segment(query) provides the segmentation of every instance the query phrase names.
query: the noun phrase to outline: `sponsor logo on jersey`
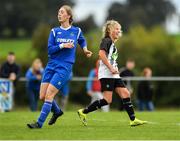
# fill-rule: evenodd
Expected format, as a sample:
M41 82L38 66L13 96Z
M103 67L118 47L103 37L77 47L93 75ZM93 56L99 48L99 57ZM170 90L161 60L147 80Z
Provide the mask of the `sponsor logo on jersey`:
M57 42L64 43L74 43L74 40L72 39L59 38L57 38Z

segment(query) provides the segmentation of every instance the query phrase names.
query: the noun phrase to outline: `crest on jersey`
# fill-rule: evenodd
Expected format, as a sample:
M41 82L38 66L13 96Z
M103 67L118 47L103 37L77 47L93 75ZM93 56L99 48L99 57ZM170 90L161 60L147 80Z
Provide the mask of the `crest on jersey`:
M74 36L74 33L72 32L71 31L70 36Z

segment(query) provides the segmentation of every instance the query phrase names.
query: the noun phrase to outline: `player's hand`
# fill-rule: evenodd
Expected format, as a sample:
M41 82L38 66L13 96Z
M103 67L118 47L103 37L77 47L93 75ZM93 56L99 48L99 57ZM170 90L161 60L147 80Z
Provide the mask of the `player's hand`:
M119 74L119 73L118 69L112 67L110 70L112 74Z
M87 57L90 58L91 57L93 53L91 51L87 50L84 51L84 52Z
M88 47L84 47L83 50L85 54L88 58L92 56L93 53L86 48Z
M74 46L74 44L72 43L63 43L63 48L73 48Z

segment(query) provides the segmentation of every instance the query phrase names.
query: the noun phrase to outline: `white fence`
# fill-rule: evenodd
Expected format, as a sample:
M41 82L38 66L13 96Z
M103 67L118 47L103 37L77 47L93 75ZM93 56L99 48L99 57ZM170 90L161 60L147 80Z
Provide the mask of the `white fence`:
M123 80L132 81L180 81L180 76L159 76L155 77L156 76L148 78L144 77L126 77L122 78ZM74 77L73 76L72 81L87 81L88 79L88 77ZM19 81L25 81L27 80L23 77L19 79L21 80Z

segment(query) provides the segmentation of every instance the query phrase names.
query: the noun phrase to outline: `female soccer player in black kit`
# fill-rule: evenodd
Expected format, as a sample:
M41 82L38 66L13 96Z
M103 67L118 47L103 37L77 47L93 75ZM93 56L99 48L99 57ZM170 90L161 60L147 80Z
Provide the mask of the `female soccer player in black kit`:
M147 123L147 121L143 121L136 118L135 115L132 103L131 104L130 94L128 90L125 86L122 80L119 75L117 60L118 54L117 49L115 45L115 43L122 35L121 25L116 21L114 20L109 20L111 21L107 21L103 28L103 38L100 45L99 56L100 60L100 64L98 72L98 79L100 80L101 84L101 89L103 93L103 99L97 100L89 105L87 108L81 109L78 110L78 114L80 118L80 119L84 125L87 125L86 115L91 112L96 110L102 107L102 106L110 104L112 101L112 96L114 89L118 95L122 98L124 108L128 114L130 119L130 126L134 126L141 125L145 123Z

